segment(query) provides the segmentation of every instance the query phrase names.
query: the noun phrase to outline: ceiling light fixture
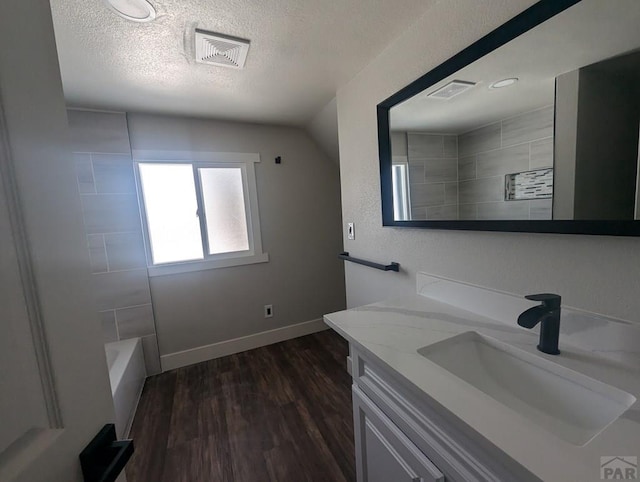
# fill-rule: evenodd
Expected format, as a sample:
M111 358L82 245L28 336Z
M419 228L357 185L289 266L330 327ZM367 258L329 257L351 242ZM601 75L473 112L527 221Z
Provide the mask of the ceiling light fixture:
M128 20L136 22L149 22L155 19L156 15L156 12L153 6L145 0L103 0L115 13Z
M490 88L495 89L502 88L513 85L514 84L520 79L517 78L508 78L497 81L490 85Z

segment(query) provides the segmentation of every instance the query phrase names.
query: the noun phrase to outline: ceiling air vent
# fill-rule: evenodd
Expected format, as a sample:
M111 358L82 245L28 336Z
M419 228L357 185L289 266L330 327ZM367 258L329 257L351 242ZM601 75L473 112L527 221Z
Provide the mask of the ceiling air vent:
M447 100L452 98L464 92L469 89L476 84L472 82L463 81L459 80L454 80L440 88L428 94L428 97L439 99Z
M195 30L196 62L241 69L244 67L249 47L250 41L197 29Z

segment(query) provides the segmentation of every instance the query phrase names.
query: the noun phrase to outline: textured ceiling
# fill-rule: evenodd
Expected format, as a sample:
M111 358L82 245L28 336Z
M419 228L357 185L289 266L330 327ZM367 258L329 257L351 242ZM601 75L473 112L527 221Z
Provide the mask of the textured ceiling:
M145 24L129 22L117 16L100 0L51 0L52 9L65 95L70 106L200 116L247 121L302 125L334 97L337 88L356 74L411 22L436 0L150 0L157 12L157 20ZM196 27L252 40L245 69L240 70L197 64L194 59L193 35Z
M640 0L617 0L613 3L600 0L583 0L583 1L466 67L403 103L391 109L391 126L393 130L416 130L447 133L462 133L486 124L553 103L554 99L555 79L558 75L640 48ZM477 82L476 86L462 94L447 101L430 98L425 95L454 79ZM515 85L501 89L490 89L491 82L510 77L517 77L521 80ZM626 65L625 69L633 69L633 65Z

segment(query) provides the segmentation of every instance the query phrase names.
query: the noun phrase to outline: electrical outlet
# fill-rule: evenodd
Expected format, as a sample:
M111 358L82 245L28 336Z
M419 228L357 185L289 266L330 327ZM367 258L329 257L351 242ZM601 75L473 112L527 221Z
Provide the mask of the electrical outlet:
M264 316L265 318L269 318L273 317L273 306L269 304L270 305L264 305Z
M348 239L350 240L354 240L355 238L355 227L353 222L349 222L351 223L347 223L347 229Z

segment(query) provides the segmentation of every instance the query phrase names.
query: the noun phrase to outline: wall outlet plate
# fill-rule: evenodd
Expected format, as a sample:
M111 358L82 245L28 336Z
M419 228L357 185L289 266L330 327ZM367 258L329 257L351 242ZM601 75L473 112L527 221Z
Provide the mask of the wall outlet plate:
M270 305L264 305L264 316L265 318L269 318L273 317L273 306L269 304Z
M353 222L349 222L351 223L347 223L347 229L348 239L350 240L354 240L355 238L355 227Z

